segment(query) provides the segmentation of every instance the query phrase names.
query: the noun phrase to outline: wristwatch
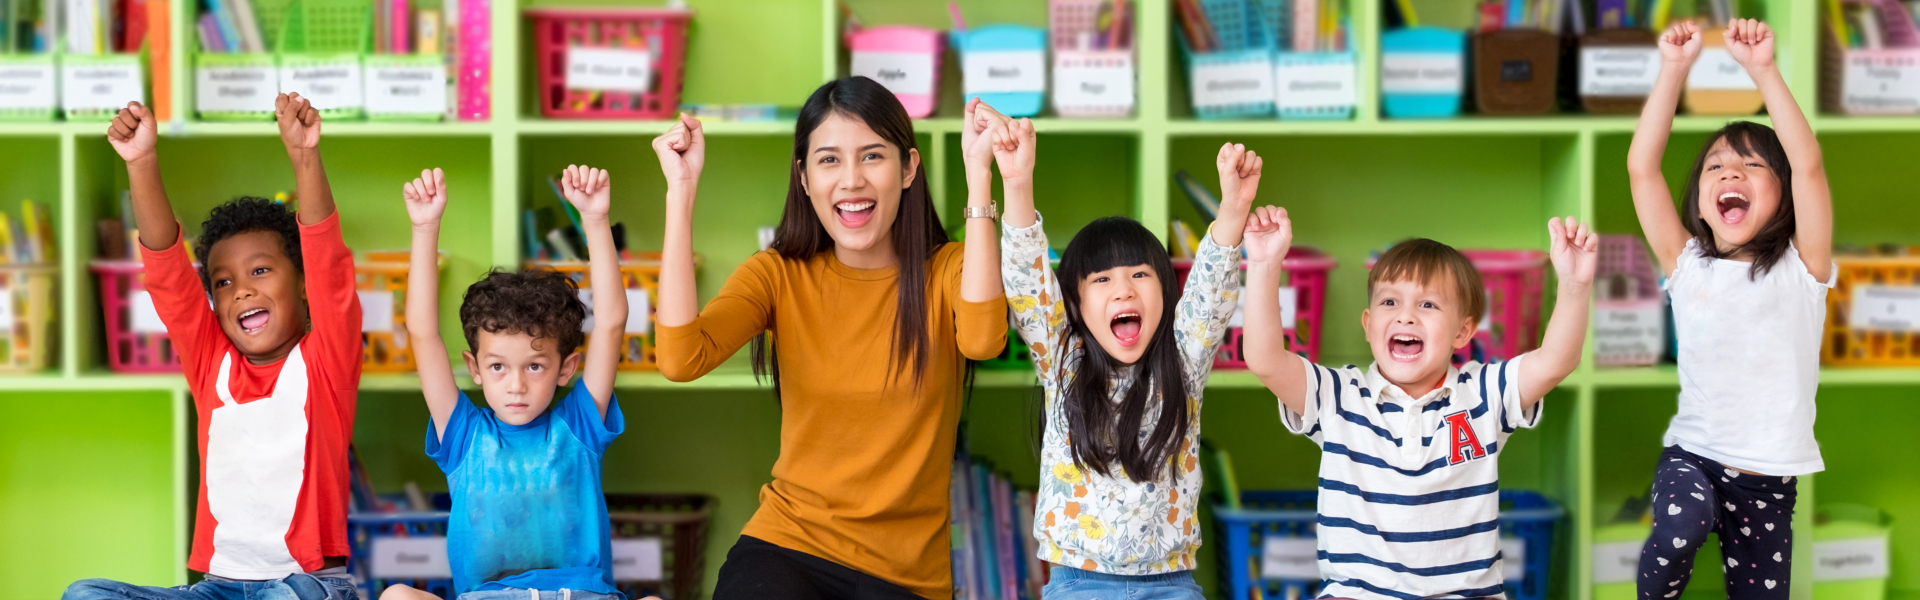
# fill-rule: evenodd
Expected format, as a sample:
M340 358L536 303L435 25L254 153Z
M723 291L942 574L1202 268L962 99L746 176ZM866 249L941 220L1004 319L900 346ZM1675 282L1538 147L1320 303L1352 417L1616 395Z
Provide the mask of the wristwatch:
M968 219L978 218L995 219L998 217L997 206L990 202L987 206L969 206L964 209L963 216Z

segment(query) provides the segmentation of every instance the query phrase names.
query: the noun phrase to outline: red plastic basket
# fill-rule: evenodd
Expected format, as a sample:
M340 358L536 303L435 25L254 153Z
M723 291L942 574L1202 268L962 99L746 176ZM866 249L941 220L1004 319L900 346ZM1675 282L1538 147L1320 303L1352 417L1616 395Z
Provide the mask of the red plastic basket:
M535 50L540 112L548 118L590 119L596 118L653 119L670 117L677 111L683 83L687 27L693 11L680 9L639 8L527 8ZM568 89L569 49L582 48L644 52L651 71L645 90L606 90Z
M127 373L171 373L180 371L180 360L164 328L159 326L150 297L144 293L144 264L135 260L94 260L90 269L98 276L100 296L104 313L108 366L113 371ZM135 313L147 314L143 319Z
M1287 283L1296 293L1295 321L1286 328L1290 349L1305 354L1310 361L1318 361L1322 337L1325 310L1324 301L1328 274L1337 264L1336 259L1311 247L1293 247L1282 264ZM1230 326L1222 345L1215 356L1215 369L1246 369L1242 326ZM1190 260L1178 260L1173 262L1179 284L1183 290L1192 265Z
M1486 362L1511 359L1538 347L1540 334L1540 315L1543 299L1544 275L1547 253L1537 250L1460 250L1461 254L1471 261L1480 275L1487 292L1487 310L1479 325L1479 330L1471 344L1455 353L1452 360L1456 366L1472 360ZM1369 258L1366 267L1372 269L1375 258Z

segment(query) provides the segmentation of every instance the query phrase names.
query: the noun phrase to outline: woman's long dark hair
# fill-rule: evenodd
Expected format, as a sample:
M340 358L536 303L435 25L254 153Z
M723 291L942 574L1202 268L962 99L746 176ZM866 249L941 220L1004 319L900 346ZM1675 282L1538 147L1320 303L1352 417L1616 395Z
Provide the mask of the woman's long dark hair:
M1074 460L1080 467L1111 477L1111 465L1118 463L1132 481L1141 482L1156 480L1183 441L1193 416L1189 414L1184 367L1178 352L1174 322L1180 289L1168 255L1162 243L1140 223L1124 217L1106 217L1093 222L1077 233L1062 254L1057 280L1060 284L1068 323L1081 341L1081 352L1073 368L1074 378L1065 385L1064 408ZM1089 275L1113 268L1144 265L1152 268L1161 285L1162 310L1158 324L1138 365L1140 369L1118 404L1112 400L1110 382L1130 366L1121 364L1100 346L1081 317L1079 285ZM1160 406L1154 427L1143 439L1141 432L1151 403Z
M1723 258L1749 249L1753 256L1749 277L1754 279L1767 273L1784 255L1796 231L1792 185L1792 167L1784 149L1774 130L1764 125L1746 121L1736 121L1720 129L1707 140L1691 169L1685 189L1681 215L1688 231L1695 237L1703 255L1712 258ZM1779 180L1780 200L1775 214L1748 243L1724 252L1717 248L1710 225L1699 216L1700 186L1707 157L1714 145L1722 139L1726 140L1731 149L1744 158L1757 156L1763 159Z
M855 76L826 83L817 89L801 108L796 123L788 192L783 213L771 246L784 260L806 261L821 252L831 252L835 243L818 217L803 180L811 133L829 116L838 115L863 122L879 136L899 150L902 163L910 162L909 151L918 148L911 120L892 92L867 77ZM927 319L927 263L949 239L934 209L924 166L916 167L912 185L902 190L891 238L898 260L896 315L893 329L891 373L910 370L916 385L926 369L929 342ZM752 360L755 377L772 376L777 398L779 393L779 373L775 341L764 333L753 342Z

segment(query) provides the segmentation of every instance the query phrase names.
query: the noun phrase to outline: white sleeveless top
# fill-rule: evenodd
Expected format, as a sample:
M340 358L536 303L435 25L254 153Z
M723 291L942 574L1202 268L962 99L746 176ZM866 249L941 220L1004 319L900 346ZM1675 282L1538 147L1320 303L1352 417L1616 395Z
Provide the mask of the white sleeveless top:
M1792 245L1769 272L1753 280L1748 276L1751 263L1704 257L1695 240L1688 240L1665 287L1671 297L1678 345L1679 407L1663 442L1741 470L1776 476L1796 476L1819 472L1825 468L1814 434L1819 362L1827 294L1833 284L1816 282Z

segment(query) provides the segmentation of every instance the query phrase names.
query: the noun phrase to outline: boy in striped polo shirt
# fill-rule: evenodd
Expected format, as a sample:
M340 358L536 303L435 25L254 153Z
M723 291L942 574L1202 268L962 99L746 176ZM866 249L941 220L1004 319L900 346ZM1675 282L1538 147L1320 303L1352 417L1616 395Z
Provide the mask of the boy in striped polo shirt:
M1597 237L1572 218L1550 220L1551 261L1558 277L1558 301L1540 348L1504 362L1450 366L1451 354L1471 342L1487 301L1481 278L1468 259L1449 246L1425 238L1404 242L1383 253L1368 275L1368 301L1360 319L1375 360L1368 369L1319 367L1287 351L1277 296L1281 261L1287 249L1253 255L1261 244L1249 243L1245 336L1247 364L1280 400L1282 421L1290 431L1308 436L1322 449L1318 497L1318 563L1322 574L1321 599L1504 598L1498 519L1498 455L1510 433L1537 425L1543 399L1580 361L1598 245Z

